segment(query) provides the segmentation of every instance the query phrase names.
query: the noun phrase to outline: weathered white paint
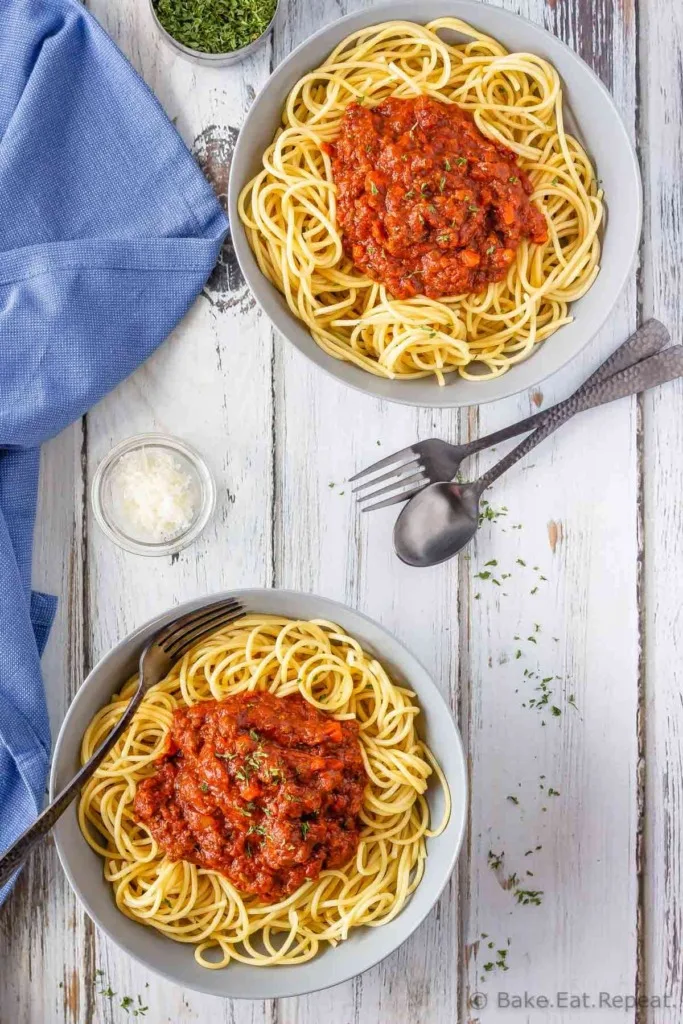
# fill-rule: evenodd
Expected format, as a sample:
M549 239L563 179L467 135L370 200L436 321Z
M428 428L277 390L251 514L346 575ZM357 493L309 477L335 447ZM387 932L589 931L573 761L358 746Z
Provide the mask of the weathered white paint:
M676 1011L651 1016L652 1024L673 1024L681 1005L680 762L681 711L678 661L682 595L677 569L682 527L674 496L681 488L680 386L672 386L644 402L644 439L635 401L595 411L568 426L494 488L490 502L509 513L484 528L466 557L429 571L407 570L390 552L391 510L360 518L344 482L358 467L419 437L463 438L493 428L565 395L632 329L639 312L635 273L608 326L581 359L534 394L466 413L408 409L369 400L319 373L274 332L243 289L200 300L170 340L143 368L76 426L45 448L35 582L64 597L45 665L55 726L88 666L125 633L172 602L227 586L274 585L312 590L356 605L397 633L429 667L461 720L472 784L471 826L459 868L435 912L397 953L359 979L305 999L235 1004L184 992L146 973L95 931L74 902L49 846L35 858L1 917L0 1023L117 1024L128 1019L120 997L141 994L151 1022L251 1024L463 1024L507 1020L496 1007L497 992L620 994L674 992ZM682 243L679 177L682 110L674 86L673 63L681 51L681 26L650 4L638 27L631 2L503 2L557 32L586 57L609 84L631 133L637 129L636 35L639 27L643 98L639 124L650 204L642 278L644 310L680 326L677 280L668 247ZM100 458L122 437L149 429L167 430L191 441L205 454L218 479L218 515L199 542L173 561L147 560L120 552L101 536L89 513L83 524L83 493ZM152 86L189 145L212 124L214 141L239 124L271 67L317 26L370 0L283 3L274 43L237 68L211 72L181 61L158 40L144 2L95 0L89 5ZM643 824L638 769L639 692L643 680L647 704L647 837L645 918L640 923L637 836ZM603 1018L588 1010L511 1013L509 1019L579 1024ZM507 881L514 871L523 889L544 891L541 906L518 906ZM527 706L545 676L561 716ZM641 466L645 467L645 571L639 569ZM484 969L506 947L509 971ZM467 1005L477 990L489 998L487 1009ZM639 653L639 622L648 625L644 660ZM489 851L506 856L496 871L488 863ZM118 994L113 1000L97 991L108 985ZM629 1010L619 1020L646 1021ZM501 585L476 576L493 572Z
M643 668L646 793L645 874L645 907L646 987L650 994L669 997L669 1006L650 1012L647 1024L667 1024L679 1018L683 1004L683 857L682 852L683 790L683 574L683 523L681 499L683 492L683 389L680 380L643 399L644 548L644 609L645 655ZM658 16L654 9L644 4L641 13L641 150L646 189L642 282L644 315L656 315L668 323L677 342L683 341L681 299L683 292L683 193L681 170L683 155L683 11L675 4L665 16Z

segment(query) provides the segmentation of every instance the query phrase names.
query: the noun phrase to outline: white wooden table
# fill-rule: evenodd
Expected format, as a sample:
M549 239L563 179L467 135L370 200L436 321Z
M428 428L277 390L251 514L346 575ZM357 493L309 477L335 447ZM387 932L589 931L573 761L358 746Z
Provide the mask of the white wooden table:
M471 818L459 868L435 911L399 951L361 978L307 998L239 1004L184 992L138 967L94 929L69 890L50 843L33 858L0 918L0 1021L4 1024L82 1024L130 1021L121 999L141 995L150 1022L257 1024L467 1024L511 1021L677 1023L683 1014L682 689L683 388L679 382L650 395L585 414L496 486L491 504L508 512L484 528L466 556L429 571L403 567L391 552L392 509L360 519L344 482L357 468L420 437L467 438L500 426L566 395L647 315L659 316L681 341L683 190L682 4L623 0L506 0L504 5L550 28L580 52L607 84L638 147L644 175L646 213L640 262L605 329L576 363L532 393L467 412L414 410L370 400L323 375L278 336L255 305L231 257L172 337L140 371L44 451L35 562L35 584L60 596L60 608L44 666L54 730L91 665L129 630L173 603L223 588L258 585L314 591L359 607L395 632L428 665L460 720L471 775ZM158 39L144 0L93 0L89 6L145 78L222 189L235 133L273 66L314 29L363 3L359 0L283 0L273 43L234 69L206 71L173 56ZM156 429L183 436L205 454L218 479L218 514L198 543L167 562L126 555L104 538L92 521L87 490L95 467L112 445L132 433ZM557 992L617 997L612 1010L566 1008L505 1010L505 992L558 999ZM619 996L666 1001L669 1008L618 1008ZM519 888L542 893L525 906L515 900ZM534 708L541 684L552 691L546 705ZM495 965L506 948L507 972Z

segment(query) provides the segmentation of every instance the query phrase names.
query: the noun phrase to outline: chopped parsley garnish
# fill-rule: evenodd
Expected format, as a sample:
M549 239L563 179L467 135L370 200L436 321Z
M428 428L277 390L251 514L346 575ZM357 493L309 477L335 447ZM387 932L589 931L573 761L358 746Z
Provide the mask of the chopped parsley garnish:
M494 244L487 248L486 255L490 255L494 253L496 248Z
M456 162L459 166L463 166L467 164L467 159L463 157L458 157L460 158L457 158Z
M443 192L445 187L446 180L445 176L442 176L439 183L439 188L440 192Z
M303 820L300 824L300 829L302 837L305 840L310 830L310 824Z
M451 165L449 160L445 158L444 163L444 167L446 171L450 171L451 169Z
M510 176L508 180L509 180L509 183L514 184L518 184L520 180L517 176Z
M248 731L250 736L254 742L259 743L261 740L259 733L253 728Z
M251 0L247 3L226 4L225 0L154 0L154 9L163 27L178 41L189 48L208 53L227 53L248 45L262 35L272 19L276 6L276 0Z
M467 209L471 212L478 212L479 208L476 204L469 204Z
M543 891L524 890L517 887L514 894L518 904L525 905L533 905L540 906L542 902Z
M200 783L200 788L203 793L208 793L209 789L208 783L204 782Z
M371 192L374 196L378 194L378 190L374 182L372 181L371 180L370 185Z

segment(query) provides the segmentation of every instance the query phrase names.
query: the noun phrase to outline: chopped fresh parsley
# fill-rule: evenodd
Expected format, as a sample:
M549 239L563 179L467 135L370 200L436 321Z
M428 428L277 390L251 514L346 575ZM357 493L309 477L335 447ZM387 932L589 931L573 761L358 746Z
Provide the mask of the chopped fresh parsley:
M540 906L542 902L543 891L524 890L520 888L517 888L514 893L517 903L523 905L533 905Z

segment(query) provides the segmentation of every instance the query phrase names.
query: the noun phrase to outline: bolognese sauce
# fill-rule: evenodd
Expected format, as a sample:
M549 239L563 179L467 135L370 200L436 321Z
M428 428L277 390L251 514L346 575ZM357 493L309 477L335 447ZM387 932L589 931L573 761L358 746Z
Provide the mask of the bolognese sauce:
M182 859L223 873L239 890L259 896L265 902L275 902L295 891L307 879L315 879L323 868L341 867L355 855L359 841L359 814L367 780L355 721L339 721L316 709L298 694L278 698L268 692L248 692L175 710L166 753L158 760L156 773L139 784L133 805L137 819L145 824L163 851L173 860Z
M389 98L371 109L357 103L349 105L342 116L339 137L325 147L331 157L333 177L337 188L337 216L346 252L358 269L382 284L398 299L423 294L433 299L483 290L489 283L504 279L523 238L539 244L547 241L547 226L542 212L529 201L532 186L527 174L518 166L514 152L482 135L469 113L457 106L423 96L413 99Z

